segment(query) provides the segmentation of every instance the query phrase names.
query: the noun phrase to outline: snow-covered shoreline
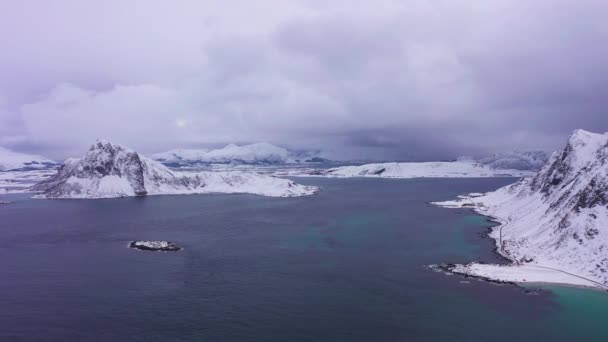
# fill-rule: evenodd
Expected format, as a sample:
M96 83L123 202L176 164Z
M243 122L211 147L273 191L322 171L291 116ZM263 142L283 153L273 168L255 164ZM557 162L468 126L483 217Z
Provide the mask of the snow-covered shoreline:
M471 194L458 196L457 200L430 203L439 207L454 209L469 209L480 215L487 217L491 221L499 224L489 228L490 232L487 236L493 240L496 248L494 250L498 255L509 261L509 264L489 264L474 262L466 264L453 264L439 267L443 271L454 274L502 283L527 284L545 284L580 287L604 291L608 291L608 286L603 284L569 272L540 265L521 264L504 250L501 239L501 230L508 225L507 219L491 215L483 204L474 200L484 195L472 192Z

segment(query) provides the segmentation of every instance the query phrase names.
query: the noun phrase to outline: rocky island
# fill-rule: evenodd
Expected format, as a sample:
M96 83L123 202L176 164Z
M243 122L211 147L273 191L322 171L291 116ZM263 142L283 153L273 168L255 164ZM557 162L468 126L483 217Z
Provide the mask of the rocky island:
M274 197L290 197L310 195L318 191L317 187L300 185L290 180L251 172L225 171L178 172L170 169L165 166L130 149L104 140L98 140L81 159L68 159L58 170L56 174L31 187L30 191L40 193L35 197L44 199L68 198L91 199L174 194L243 193Z
M174 242L164 241L133 241L129 244L129 248L140 249L138 250L155 251L178 251L182 249L181 247L177 246Z

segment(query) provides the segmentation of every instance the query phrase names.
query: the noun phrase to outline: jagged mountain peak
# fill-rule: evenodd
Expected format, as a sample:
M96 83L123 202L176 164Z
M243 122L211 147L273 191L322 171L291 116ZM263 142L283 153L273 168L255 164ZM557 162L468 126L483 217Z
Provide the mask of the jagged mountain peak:
M597 139L603 139L607 137L608 133L596 133L592 132L582 129L575 129L569 138L569 142L588 142Z
M565 187L572 188L572 182L579 184L585 182L589 182L590 178L601 169L601 164L606 164L606 158L601 156L608 154L608 135L593 133L583 130L576 130L570 137L565 147L561 150L554 153L548 162L530 183L533 191L541 190L543 194L548 195Z
M96 139L95 143L91 145L89 151L96 151L100 150L105 151L116 151L135 152L132 149L122 145L114 143L108 140L104 139Z
M575 158L569 162L574 163L578 162L576 166L581 167L603 148L608 144L608 134L599 134L590 132L580 129L574 131L569 139L566 147L562 152L562 157L574 156Z

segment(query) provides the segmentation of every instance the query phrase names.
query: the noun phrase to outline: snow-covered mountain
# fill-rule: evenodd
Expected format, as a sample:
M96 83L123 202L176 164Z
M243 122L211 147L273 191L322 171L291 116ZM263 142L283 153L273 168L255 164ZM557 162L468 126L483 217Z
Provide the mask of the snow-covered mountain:
M202 149L178 149L160 153L153 154L151 158L166 164L183 164L187 165L200 163L209 164L254 164L258 165L263 164L279 164L309 162L313 162L321 160L316 152L301 152L293 151L267 143L255 143L242 146L231 144L219 149L212 150Z
M456 272L512 281L552 281L608 288L608 134L596 134L577 129L573 134L563 150L554 153L547 164L534 177L526 178L514 184L478 197L466 196L456 201L436 203L447 207L470 207L483 214L495 217L504 224L493 229L490 236L496 239L498 251L516 264L507 268L503 266L473 264L457 267Z
M172 163L190 163L199 161L204 159L206 153L210 151L207 149L173 149L168 151L154 154L150 156L155 160L163 162Z
M134 151L99 139L90 149L82 159L68 159L55 175L33 186L32 191L41 192L37 197L46 198L108 198L134 196L170 194L229 193L247 193L278 197L287 197L313 194L318 188L300 185L289 180L247 172L203 172L189 173L172 171L160 163L141 155Z
M48 168L57 165L56 162L42 156L36 155L25 154L12 151L5 148L0 147L0 171L16 170L23 169L35 169Z
M452 162L408 162L376 163L353 166L345 166L327 169L300 169L294 170L285 174L293 176L315 176L338 177L366 177L389 178L453 178L476 177L518 177L527 176L533 173L528 171L516 170L500 170L491 168L473 161L456 161Z
M543 151L515 151L508 153L500 153L490 156L478 159L476 161L494 169L506 169L525 170L538 171L546 164L550 155Z

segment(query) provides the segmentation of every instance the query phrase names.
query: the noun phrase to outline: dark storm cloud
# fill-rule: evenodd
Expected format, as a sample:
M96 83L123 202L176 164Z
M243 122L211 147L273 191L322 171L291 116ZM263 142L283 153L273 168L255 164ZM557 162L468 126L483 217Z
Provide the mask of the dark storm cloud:
M223 2L185 2L179 7L158 2L119 1L79 3L61 1L41 12L39 3L26 1L0 5L0 39L5 52L0 57L0 144L29 150L52 151L58 156L77 153L95 137L104 137L145 151L233 142L268 141L297 148L320 148L353 158L402 159L449 159L462 154L481 154L518 148L556 148L563 144L568 134L577 127L600 132L608 130L608 101L603 93L608 85L608 23L602 18L608 7L604 1L543 0L523 2L505 1L389 1L362 2L342 1L239 1Z

